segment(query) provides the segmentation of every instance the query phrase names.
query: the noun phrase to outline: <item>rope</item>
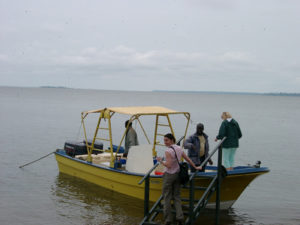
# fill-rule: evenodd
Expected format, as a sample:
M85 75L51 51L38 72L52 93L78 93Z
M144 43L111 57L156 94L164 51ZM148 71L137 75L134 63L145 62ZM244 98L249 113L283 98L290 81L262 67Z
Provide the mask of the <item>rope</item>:
M21 168L22 168L33 163L38 161L42 159L47 157L52 154L56 152L52 152L38 159L28 163L18 167Z
M193 125L197 125L196 121L195 123L190 117L190 124Z
M78 142L78 140L80 133L83 122L82 119L77 133L76 139Z

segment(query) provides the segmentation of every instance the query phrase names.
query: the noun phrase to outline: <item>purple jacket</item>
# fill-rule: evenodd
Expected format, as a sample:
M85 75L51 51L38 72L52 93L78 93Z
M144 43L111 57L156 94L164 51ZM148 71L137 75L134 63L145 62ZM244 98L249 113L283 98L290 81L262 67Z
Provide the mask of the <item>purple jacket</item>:
M194 135L189 136L189 138L185 140L184 144L184 148L187 149L188 149L188 155L191 160L196 164L200 164L200 141L197 133L192 134ZM206 141L205 142L205 159L208 155L209 149L208 137L204 132L203 135ZM196 148L196 150L193 150L192 146L193 144Z

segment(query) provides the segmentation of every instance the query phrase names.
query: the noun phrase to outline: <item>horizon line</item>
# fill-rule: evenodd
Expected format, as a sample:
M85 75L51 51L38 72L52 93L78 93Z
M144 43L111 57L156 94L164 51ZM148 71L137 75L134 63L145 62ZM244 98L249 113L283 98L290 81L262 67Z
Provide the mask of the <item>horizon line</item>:
M285 92L281 91L275 92L260 92L240 91L206 91L186 90L164 90L156 89L147 91L139 90L131 90L111 89L103 89L87 88L83 88L60 86L52 85L32 86L18 86L0 85L0 87L19 88L49 88L68 89L89 90L110 91L124 91L145 92L159 92L180 93L197 93L218 94L234 94L255 95L300 95L300 92Z

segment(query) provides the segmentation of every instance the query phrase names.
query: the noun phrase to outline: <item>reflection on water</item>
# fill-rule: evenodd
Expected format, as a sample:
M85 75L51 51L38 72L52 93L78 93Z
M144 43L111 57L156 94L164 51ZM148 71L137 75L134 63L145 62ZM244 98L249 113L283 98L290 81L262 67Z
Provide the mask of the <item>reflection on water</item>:
M77 178L60 173L52 186L52 199L54 202L57 212L60 217L59 220L61 223L72 224L103 224L107 225L112 224L117 224L128 225L139 224L143 216L143 201L138 200L109 190ZM222 211L220 216L221 224L250 224L255 222L245 214L240 214L233 209L226 211ZM215 210L205 210L197 224L214 224L215 220Z
M224 225L241 224L257 224L255 221L246 214L242 214L237 211L233 209L228 209L230 210L225 210L221 211L220 216L220 224ZM215 211L213 210L205 210L202 215L199 219L197 224L205 224L209 225L211 224L215 224Z
M71 176L60 173L57 177L55 184L52 187L53 200L55 204L58 214L63 218L68 218L69 222L72 221L76 224L138 224L143 214L143 202L103 188L99 186L89 183Z

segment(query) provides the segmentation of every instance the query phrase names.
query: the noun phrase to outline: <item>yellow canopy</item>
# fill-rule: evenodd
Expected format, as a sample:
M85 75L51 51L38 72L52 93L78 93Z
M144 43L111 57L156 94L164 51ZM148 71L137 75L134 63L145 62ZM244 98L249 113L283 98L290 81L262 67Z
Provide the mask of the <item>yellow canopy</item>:
M159 106L136 106L134 107L117 107L105 108L108 110L112 112L121 113L119 114L136 115L147 115L166 114L179 114L184 112L179 112L174 110ZM86 114L93 113L99 113L103 111L105 109L97 109L99 110L93 110L84 112L82 112Z

